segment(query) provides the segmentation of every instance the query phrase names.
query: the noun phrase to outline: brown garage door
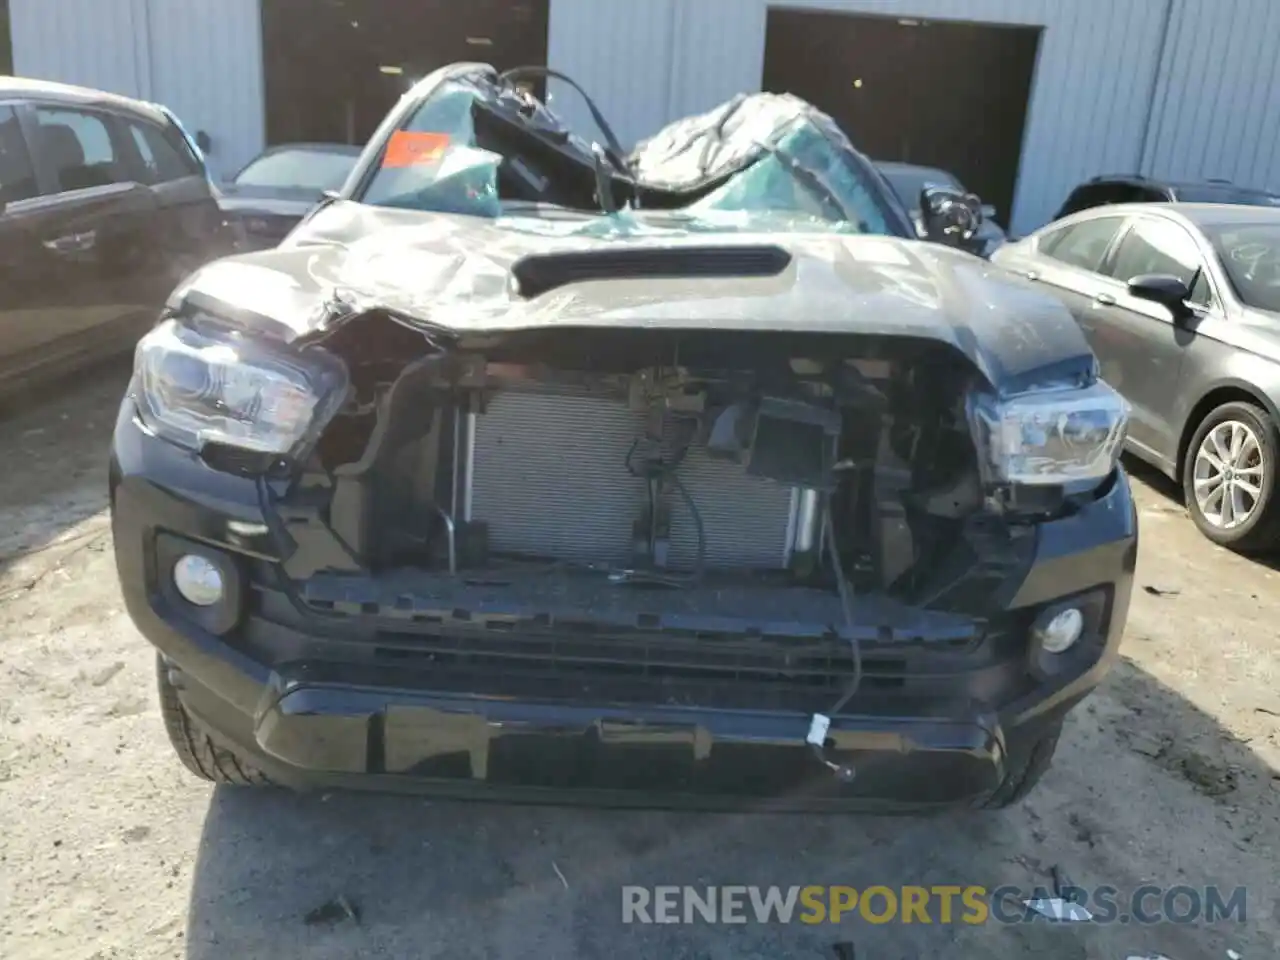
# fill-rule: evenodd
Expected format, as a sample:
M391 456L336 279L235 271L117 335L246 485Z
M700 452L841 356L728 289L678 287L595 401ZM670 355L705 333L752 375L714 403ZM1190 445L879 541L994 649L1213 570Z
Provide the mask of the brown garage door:
M774 9L768 15L764 89L800 95L832 115L860 150L877 159L902 161L949 170L1000 211L1000 219L1007 222L1017 177L1025 118L1040 35L1039 27L1003 26Z
M410 82L456 60L488 62L502 68L525 64L545 65L547 54L548 0L262 0L264 70L267 104L268 143L307 141L364 143Z

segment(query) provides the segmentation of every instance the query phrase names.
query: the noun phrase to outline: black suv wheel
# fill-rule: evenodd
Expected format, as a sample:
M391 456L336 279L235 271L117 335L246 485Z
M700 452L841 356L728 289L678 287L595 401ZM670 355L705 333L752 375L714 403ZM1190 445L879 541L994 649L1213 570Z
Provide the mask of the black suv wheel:
M199 778L216 783L244 786L260 786L271 784L266 775L234 753L216 744L199 727L181 702L177 690L169 676L169 669L162 657L157 656L156 663L159 700L166 731L173 747L184 766Z

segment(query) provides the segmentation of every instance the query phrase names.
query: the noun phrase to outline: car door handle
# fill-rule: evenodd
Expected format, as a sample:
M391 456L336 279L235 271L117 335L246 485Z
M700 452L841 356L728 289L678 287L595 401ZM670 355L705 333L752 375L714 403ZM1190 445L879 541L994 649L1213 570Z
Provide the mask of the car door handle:
M1099 293L1093 296L1093 301L1095 305L1104 306L1113 306L1117 303L1116 299L1113 295L1106 293Z
M1040 275L1039 271L1034 270L1024 270L1024 276L1029 280L1035 281L1040 279Z
M43 242L45 248L59 255L67 255L86 252L92 250L96 244L96 231L87 231L87 232L65 235Z

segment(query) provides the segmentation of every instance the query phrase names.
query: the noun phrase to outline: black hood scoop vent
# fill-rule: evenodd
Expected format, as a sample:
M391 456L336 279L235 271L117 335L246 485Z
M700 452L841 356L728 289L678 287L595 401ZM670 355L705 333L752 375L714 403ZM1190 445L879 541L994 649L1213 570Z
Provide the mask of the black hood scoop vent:
M791 263L791 255L781 247L770 245L735 245L715 247L705 246L660 249L600 250L526 256L512 265L512 274L517 282L520 297L533 298L566 285L594 280L769 277L779 275Z

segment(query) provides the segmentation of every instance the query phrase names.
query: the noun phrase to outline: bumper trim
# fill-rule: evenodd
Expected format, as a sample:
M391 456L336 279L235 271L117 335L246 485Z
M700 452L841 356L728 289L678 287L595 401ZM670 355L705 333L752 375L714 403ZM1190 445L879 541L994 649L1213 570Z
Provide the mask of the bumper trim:
M976 798L995 788L1003 774L1004 737L995 715L954 709L950 716L846 715L833 718L825 752L833 760L868 774L844 785L814 760L804 740L810 718L805 715L660 706L637 708L475 697L430 691L320 684L275 676L255 720L253 749L308 779L384 776L459 787L525 785L575 793L620 790L665 794L783 799L800 790L836 801L866 799L930 805ZM944 793L931 788L950 779L940 773L940 763L954 773Z

